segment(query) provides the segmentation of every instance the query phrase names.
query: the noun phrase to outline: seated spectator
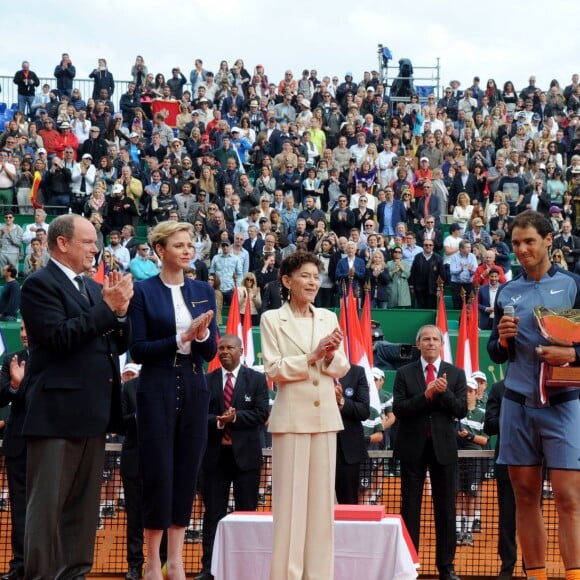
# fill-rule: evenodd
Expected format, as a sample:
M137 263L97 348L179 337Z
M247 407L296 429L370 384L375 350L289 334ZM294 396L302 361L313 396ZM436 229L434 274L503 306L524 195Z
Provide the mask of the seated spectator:
M19 225L15 224L14 215L11 211L7 211L4 217L5 223L0 228L0 268L11 263L17 270L23 235L22 229Z
M17 320L17 314L20 307L20 285L16 280L17 270L13 265L9 264L3 266L2 273L5 283L0 296L0 320L11 321Z
M45 232L48 231L48 224L46 221L46 212L42 208L38 208L34 210L34 219L33 223L26 225L23 233L22 240L25 244L30 244L33 239L36 238L36 233L39 228L43 229Z

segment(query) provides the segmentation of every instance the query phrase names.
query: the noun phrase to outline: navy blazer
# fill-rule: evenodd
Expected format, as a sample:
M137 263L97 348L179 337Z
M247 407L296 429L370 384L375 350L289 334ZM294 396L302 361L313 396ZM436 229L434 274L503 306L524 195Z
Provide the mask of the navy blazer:
M342 281L348 282L349 274L349 265L348 258L344 257L339 260L337 264L335 277L337 282L339 285L339 294L342 294ZM363 283L366 275L366 269L364 260L362 258L355 256L354 261L354 272L353 287L355 288Z
M478 296L479 322L479 328L483 330L489 330L490 315L485 309L491 306L490 301L490 296L489 283L479 287ZM498 290L501 286L503 285L499 285Z
M268 417L269 411L269 399L267 382L264 374L242 366L239 371L235 385L232 400L232 406L236 411L236 421L229 424L233 449L233 456L238 468L243 471L259 469L262 463L262 451L260 433L260 426L264 425ZM217 428L217 416L223 415L225 411L222 376L222 369L220 368L207 375L207 380L210 391L210 399L208 421L208 441L203 463L204 470L211 470L216 468L220 454L219 451L225 430Z
M132 358L138 363L159 367L174 367L177 346L175 314L170 290L158 275L136 283L129 311L130 318L133 326L133 340L130 348ZM182 287L182 292L186 306L193 318L210 310L215 312L216 307L214 290L207 283L186 278ZM214 317L210 326L210 337L204 342L195 343L192 353L195 365L200 369L205 361L209 361L215 356L217 349L217 325Z
M3 443L0 449L1 454L8 457L17 457L25 451L26 447L26 441L21 435L24 416L24 397L21 389L17 389L16 392L12 392L11 386L10 367L10 362L15 354L18 358L18 362L28 361L28 350L24 349L17 352L9 353L5 355L0 372L0 407L4 407L10 404L10 413L7 419L3 435Z
M466 390L466 379L464 370L442 361L439 368L438 377L447 374L448 387L444 393L436 393L430 402L425 396L426 384L421 359L397 369L393 391L394 398L393 411L397 418L398 432L395 444L395 452L402 461L410 463L418 461L422 455L428 436L428 429L430 429L435 455L440 465L447 465L457 461L457 434L456 419L462 419L467 413Z
M23 427L24 437L97 437L108 432L123 433L121 409L119 356L127 350L130 339L130 325L128 320L120 321L103 300L101 286L89 278L85 279L85 285L90 298L90 303L82 296L75 285L52 260L46 267L28 277L22 287L21 313L26 325L29 343L29 358L21 388L25 394L26 409Z
M362 424L370 415L370 396L369 387L363 367L353 364L345 376L340 379L343 391L344 405L340 412L345 429L337 433L337 452L342 454L344 461L348 464L358 463L365 460L368 456Z
M406 223L407 219L407 212L405 206L403 202L397 199L393 200L392 215L391 225L394 232L398 223L402 222ZM386 206L386 202L381 202L378 206L377 211L377 215L379 226L379 233L382 234L384 226L384 211Z

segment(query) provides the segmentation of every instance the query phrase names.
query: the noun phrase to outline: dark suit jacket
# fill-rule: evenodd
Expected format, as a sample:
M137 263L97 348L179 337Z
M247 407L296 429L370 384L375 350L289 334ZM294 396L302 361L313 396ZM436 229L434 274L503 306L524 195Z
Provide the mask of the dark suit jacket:
M266 149L267 153L273 157L277 155L282 152L283 141L281 138L281 131L278 129L274 129L271 134L264 148Z
M465 191L472 201L476 196L477 198L478 188L477 180L471 172L468 176L465 186L463 186L461 175L460 171L454 176L449 193L449 207L457 205L457 197L459 193Z
M490 292L489 283L479 287L478 296L479 322L479 328L484 330L488 329L490 318L489 313L486 312L486 308L490 307Z
M18 355L18 362L24 361L28 361L28 350L24 349L14 353L9 353L5 355L0 372L0 407L4 407L10 404L10 413L6 421L6 425L3 434L3 442L0 452L7 457L17 457L25 451L26 447L25 439L21 435L24 416L24 397L21 389L11 393L10 362L14 355Z
M349 265L348 258L346 257L339 260L337 264L335 276L339 286L339 293L342 294L342 285L341 283L343 280L348 283L349 273ZM366 276L366 269L364 259L355 256L354 261L354 268L353 289L360 285L362 285Z
M164 285L159 276L155 276L136 283L129 314L133 324L133 341L131 345L131 354L135 362L158 367L173 367L177 349L175 325L175 314L170 289ZM214 290L207 283L186 279L182 291L185 303L193 319L208 310L215 311L216 307ZM203 342L196 343L192 353L197 368L201 368L204 362L210 361L215 355L217 348L217 326L214 318L210 326L210 338ZM141 383L144 378L141 374Z
M434 251L438 253L443 249L443 232L439 229L435 229ZM425 227L417 233L417 244L422 247L425 237Z
M248 237L243 243L243 248L247 250L249 255L249 271L253 272L255 270L260 267L260 264L263 253L264 241L258 237L255 241L254 247L252 248L251 240Z
M245 471L260 468L262 461L262 452L260 434L260 426L265 424L269 411L269 400L267 383L264 374L242 366L239 370L233 393L232 404L236 411L236 421L229 424L233 449L233 456L237 466L240 470ZM208 441L203 464L204 470L209 471L216 467L220 455L219 451L225 430L217 428L217 417L225 413L222 373L222 368L207 374L207 380L210 391L210 399L208 421Z
M352 364L350 369L340 381L343 388L344 405L341 414L344 426L344 430L337 432L337 451L343 455L344 460L348 465L363 461L368 457L363 430L362 422L370 416L370 402L369 387L363 367Z
M22 289L21 313L27 329L29 344L29 359L21 388L25 392L26 406L23 434L29 437L96 437L108 431L121 433L123 428L121 409L119 355L127 350L130 338L130 325L127 319L121 323L101 298L101 286L88 278L84 281L92 304L86 301L74 285L54 262L50 261L46 267L27 278Z
M429 214L435 217L435 225L438 229L440 226L440 216L442 212L441 202L439 197L433 194L432 194L430 198L429 205ZM425 218L425 197L420 197L417 203L417 213L419 218Z
M427 432L430 427L434 451L438 462L442 465L450 464L457 461L457 441L455 420L464 418L467 410L466 395L466 379L464 370L442 361L439 368L438 377L447 374L448 386L446 392L435 394L431 402L425 396L426 384L421 359L420 359L397 370L393 391L394 397L393 412L397 418L398 434L395 444L395 453L404 462L415 462L420 459L427 441Z

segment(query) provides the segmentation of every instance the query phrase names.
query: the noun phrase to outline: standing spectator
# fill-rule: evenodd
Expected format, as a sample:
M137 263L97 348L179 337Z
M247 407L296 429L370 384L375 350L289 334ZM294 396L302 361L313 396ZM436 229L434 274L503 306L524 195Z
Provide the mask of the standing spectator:
M115 432L122 428L118 356L127 350L130 331L126 316L133 287L132 278L114 274L105 279L104 288L80 275L91 267L97 251L95 226L80 216L66 215L55 219L48 230L51 260L47 266L31 276L23 286L21 310L34 356L29 359L22 388L27 390L27 410L22 431L27 440L27 503L25 533L25 577L53 578L60 574L71 577L83 577L92 567L105 448L105 432L109 429ZM46 389L46 384L66 384L72 388ZM65 551L61 548L63 538L74 538ZM86 370L91 369L90 381Z
M36 74L30 70L30 66L28 61L23 61L21 70L17 71L14 76L13 81L18 87L18 107L21 112L28 117L29 120L32 119L32 105L34 101L36 87L40 86L40 82Z
M65 95L71 98L73 86L73 80L76 75L76 69L72 62L68 53L63 53L59 64L55 68L54 75L57 80L57 87L60 97Z
M402 259L402 248L395 246L392 251L392 260L387 262L387 270L392 280L388 287L388 305L392 308L407 308L411 306L411 296L408 281L410 274L410 267L406 261Z
M186 77L184 76L179 67L174 67L172 70L172 77L166 81L166 85L170 88L172 96L177 100L181 100L183 95L183 87L186 85L187 81Z
M416 549L419 550L419 541L423 490L427 467L430 474L435 521L436 549L436 562L440 580L458 580L453 563L455 555L455 496L457 461L457 440L455 422L466 415L466 379L463 370L441 360L440 355L443 339L441 332L436 326L428 325L419 329L416 344L422 354L420 359L399 369L395 378L393 412L397 418L398 434L395 444L395 453L401 462L401 513Z
M14 201L14 186L17 175L17 170L13 163L10 151L6 149L0 151L0 206L5 211L10 211Z
M478 266L476 257L471 251L471 243L466 240L462 240L459 244L459 252L453 254L449 262L450 268L453 309L457 310L461 310L463 305L463 300L461 296L461 290L465 290L465 299L467 299L473 289L473 277Z
M423 244L423 252L415 256L411 268L409 280L409 286L415 298L415 307L422 309L435 309L437 306L437 296L438 280L441 276L444 282L446 277L441 256L435 252L434 244L434 240L425 240Z
M231 249L231 242L227 239L221 239L220 244L221 253L220 251L212 258L209 270L209 274L217 274L221 281L221 290L224 300L224 305L229 306L235 289L241 284L243 275L241 260L236 256L230 253Z
M203 482L202 489L204 504L202 571L194 577L198 580L208 580L212 578L210 571L214 540L218 522L227 514L230 491L232 483L236 510L257 511L260 470L262 463L262 450L260 442L260 430L268 417L269 406L268 389L264 374L248 368L241 363L243 348L241 341L236 335L225 334L218 343L218 356L222 368L208 374L207 379L210 395L208 422L208 442L203 461Z
M17 320L17 316L20 305L20 285L16 280L17 268L9 264L2 266L2 275L4 282L0 298L0 321L13 321Z
M107 70L107 61L103 58L98 58L98 66L89 74L89 78L94 79L94 84L92 98L96 100L100 98L101 89L107 89L109 98L111 98L115 89L114 79L112 73Z
M4 224L0 228L0 269L9 263L11 265L18 270L18 263L23 237L23 230L14 220L14 215L11 211L7 211L4 216Z

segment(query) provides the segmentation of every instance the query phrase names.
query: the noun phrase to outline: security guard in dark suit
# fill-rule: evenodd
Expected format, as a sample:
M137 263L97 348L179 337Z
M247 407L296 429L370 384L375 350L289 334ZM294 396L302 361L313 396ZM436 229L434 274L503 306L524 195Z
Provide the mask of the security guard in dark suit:
M9 493L11 516L11 533L12 555L9 565L9 570L0 580L17 580L24 577L24 534L26 507L26 443L21 434L24 412L24 400L23 393L19 389L28 355L28 340L24 323L20 325L20 338L24 349L17 352L6 354L0 371L0 407L4 407L10 404L10 411L3 434L3 444L0 450L5 457Z
M209 579L215 534L218 522L226 515L230 488L232 483L236 510L256 511L257 505L262 454L260 428L267 420L269 409L268 389L265 375L241 365L243 349L240 339L236 335L225 334L218 344L218 355L222 368L212 372L206 377L210 392L210 400L208 420L208 441L202 468L203 477L202 490L205 509L203 521L203 543L202 570L195 578L201 580ZM228 379L233 387L233 394L228 408Z
M338 383L335 388L339 408L345 429L337 433L337 452L335 490L338 504L357 504L360 472L360 465L368 456L362 424L370 415L370 400L369 387L363 367L352 364L350 370Z

